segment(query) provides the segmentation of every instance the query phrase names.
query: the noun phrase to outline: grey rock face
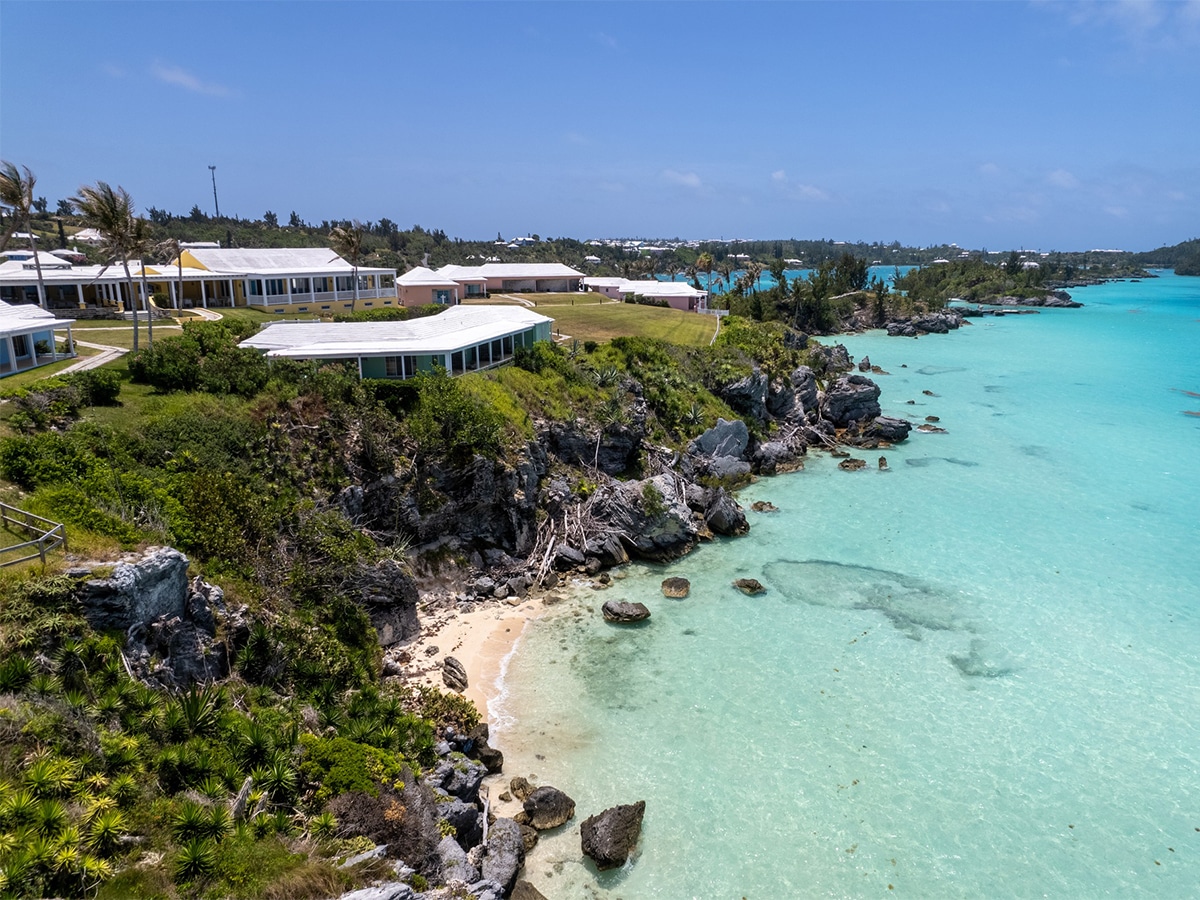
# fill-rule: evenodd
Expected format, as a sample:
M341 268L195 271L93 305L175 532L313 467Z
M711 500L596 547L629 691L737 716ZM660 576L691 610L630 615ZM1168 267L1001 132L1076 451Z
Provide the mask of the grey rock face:
M456 797L449 803L439 803L437 807L441 818L455 828L455 839L464 851L478 844L482 838L482 813L474 804L466 802ZM471 880L464 877L462 880Z
M528 825L540 831L555 828L565 823L575 814L575 801L566 794L551 786L546 785L537 788L524 800L523 807L528 817Z
M419 631L417 608L419 594L416 582L400 563L385 558L372 566L359 568L354 579L354 589L361 599L379 636L380 644L385 648L416 635Z
M749 528L744 512L729 493L722 488L718 488L711 493L708 507L705 512L705 522L713 532L723 535L737 535L746 533Z
M465 757L461 754L453 754L438 763L436 767L424 780L429 787L439 789L453 797L457 797L470 805L478 802L480 784L487 773L486 767Z
M84 616L92 627L98 630L114 630L125 631L137 624L146 624L161 617L185 617L188 594L187 557L173 548L157 548L134 562L121 562L112 567L111 574L106 577L87 580L81 585L79 598Z
M881 390L872 380L861 375L854 374L840 377L826 393L824 416L838 427L846 427L853 421L873 420L882 413L878 400Z
M520 827L512 818L498 818L489 829L489 836L481 866L482 878L497 882L506 894L512 890L516 877L524 858L524 852Z
M468 743L469 747L465 752L472 758L477 760L486 767L488 774L496 774L502 771L503 765L503 755L501 751L489 745L489 725L484 721L473 728L468 736Z
M619 538L614 534L605 534L589 540L585 548L586 556L598 559L602 566L611 567L624 564L629 561L629 557Z
M452 656L447 656L443 662L442 674L444 683L452 690L462 693L468 686L468 678L465 668L462 663Z
M581 827L581 844L583 853L595 862L600 870L615 868L624 864L637 844L645 811L645 801L639 801L635 804L616 806L585 820Z
M709 475L716 478L737 480L746 478L752 473L752 465L734 456L723 456L709 460L705 467Z
M516 884L511 895L510 900L547 900L547 898L531 884L523 880L519 880Z
M412 887L402 882L388 882L382 884L349 892L342 895L338 900L416 900L417 896Z
M878 416L864 432L869 436L892 443L904 441L908 437L913 424L906 420L882 416Z
M602 486L593 498L591 511L593 519L603 524L609 532L618 533L629 555L656 561L666 561L683 555L694 546L697 534L691 511L678 492L675 479L662 475L643 481L612 482Z
M760 422L765 421L767 417L767 396L769 388L768 378L763 372L755 370L752 374L720 389L718 393L735 411L751 417Z
M801 416L809 422L815 422L818 416L818 388L816 378L812 369L807 366L799 366L791 373L790 379L795 398L795 404L793 408L798 407L798 416L795 412L792 418L799 420Z
M798 455L791 445L782 441L771 441L760 444L754 454L753 458L760 472L764 474L774 474L781 466L785 466L794 462Z
M583 553L567 544L559 544L555 551L554 564L556 569L561 571L571 569L585 564L586 558Z
M569 464L595 465L606 474L617 475L627 471L635 465L644 433L636 415L631 426L611 426L598 433L597 424L580 420L570 423L556 422L551 424L543 436L547 446L556 457Z
M839 344L831 347L817 344L810 350L810 357L817 368L816 374L822 377L828 375L849 370L852 366L850 355L844 345Z
M453 880L469 883L479 880L480 872L468 862L467 854L454 838L447 836L439 843L437 850L441 865L442 878L447 881Z
M694 454L711 458L730 457L737 459L743 458L749 442L749 431L744 421L737 419L729 421L719 417L717 424L693 440L689 449Z
M641 621L650 617L650 611L644 604L615 600L609 600L602 605L602 614L606 621L616 623L629 623Z

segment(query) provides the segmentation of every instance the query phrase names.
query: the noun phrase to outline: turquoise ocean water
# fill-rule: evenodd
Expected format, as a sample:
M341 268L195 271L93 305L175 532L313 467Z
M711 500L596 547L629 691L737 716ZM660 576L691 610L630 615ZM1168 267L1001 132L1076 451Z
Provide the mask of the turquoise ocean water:
M742 492L740 501L771 500L779 513L754 514L749 536L710 544L668 567L630 565L606 592L584 590L527 628L493 709L509 774L533 774L576 798L578 819L540 844L527 867L530 880L552 898L1006 897L1197 896L1200 885L1200 448L1200 396L1200 352L1200 278L1161 277L1075 290L1085 308L974 321L955 334L910 340L873 333L844 340L853 354L882 366L883 411L918 421L935 414L948 434L918 434L886 453L890 467L849 473L821 454L810 457L804 472L763 480ZM580 861L578 820L611 804L647 800L641 855L624 870L599 874ZM644 601L654 613L646 627L620 629L604 624L597 608L608 597ZM690 577L693 591L686 600L666 600L658 586L668 574ZM769 588L764 597L743 597L729 585L738 576L756 577Z

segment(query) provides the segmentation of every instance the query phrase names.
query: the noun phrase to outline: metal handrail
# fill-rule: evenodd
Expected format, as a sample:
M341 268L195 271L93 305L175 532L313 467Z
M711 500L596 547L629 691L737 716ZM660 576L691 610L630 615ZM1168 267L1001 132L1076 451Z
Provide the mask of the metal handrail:
M32 547L38 547L37 552L15 559L0 559L0 567L6 567L38 558L45 564L47 553L59 548L66 548L67 541L64 525L10 505L0 502L0 523L5 529L19 528L34 536L32 540L0 548L0 557L10 553Z

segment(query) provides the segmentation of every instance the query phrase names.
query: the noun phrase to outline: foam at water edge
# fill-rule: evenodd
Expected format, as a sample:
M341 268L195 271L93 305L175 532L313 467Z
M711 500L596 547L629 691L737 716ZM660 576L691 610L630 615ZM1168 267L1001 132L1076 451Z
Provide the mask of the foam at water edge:
M517 652L523 640L528 621L526 621L510 648L501 660L498 674L493 683L495 690L494 694L487 702L487 716L492 741L499 734L511 729L516 725L517 717L507 711L507 702L510 696L509 688L506 682L510 664Z

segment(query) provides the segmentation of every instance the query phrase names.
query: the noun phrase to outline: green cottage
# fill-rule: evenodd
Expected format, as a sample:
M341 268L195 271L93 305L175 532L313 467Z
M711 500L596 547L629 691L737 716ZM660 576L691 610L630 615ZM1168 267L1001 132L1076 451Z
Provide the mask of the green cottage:
M531 347L538 340L550 340L552 319L520 306L455 306L440 314L411 321L334 323L287 322L273 323L239 345L263 351L268 357L324 361L355 361L361 377L406 379L440 366L453 376L491 368L510 361L517 347Z

